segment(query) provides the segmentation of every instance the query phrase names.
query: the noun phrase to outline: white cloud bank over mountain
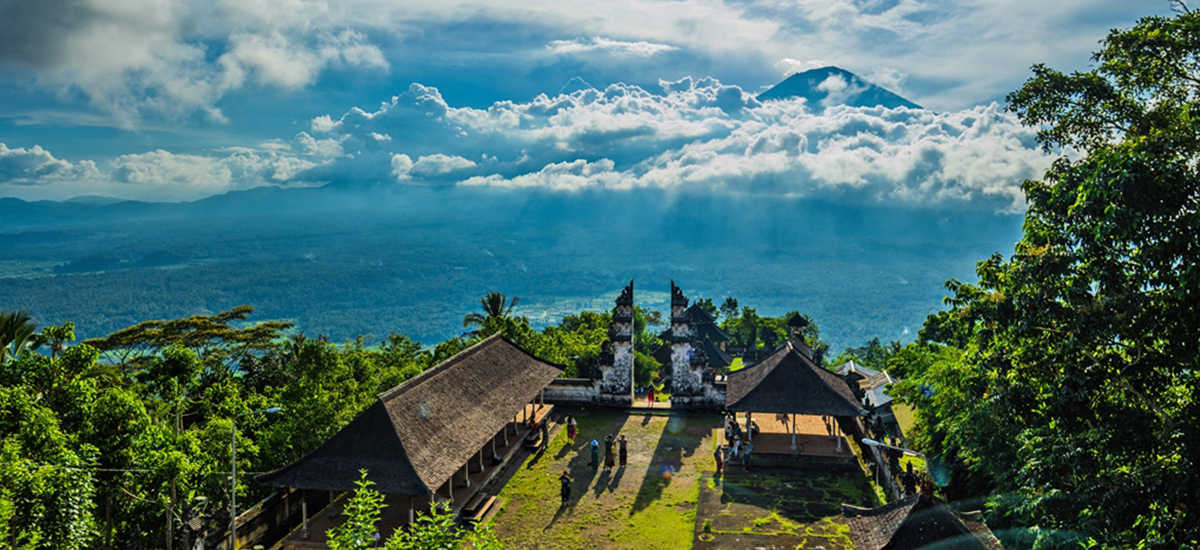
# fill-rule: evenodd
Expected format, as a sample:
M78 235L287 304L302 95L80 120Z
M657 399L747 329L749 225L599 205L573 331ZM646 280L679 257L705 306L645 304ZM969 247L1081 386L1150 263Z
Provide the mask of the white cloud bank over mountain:
M333 136L349 149L357 147L366 154L337 160L334 166L386 161L399 182L416 178L448 184L565 190L657 188L671 191L786 196L839 196L908 204L975 202L1010 211L1023 209L1022 181L1040 176L1051 160L1034 147L1034 133L994 104L946 114L923 110L836 107L816 112L800 100L760 102L744 90L709 79L689 79L661 83L665 93L656 94L632 85L614 84L603 90L587 89L553 97L542 95L527 103L499 102L486 109L450 106L435 88L415 84L372 113L356 108L335 120L327 115L313 120L313 134ZM386 144L388 156L370 155L381 147L376 135L407 136ZM425 163L439 168L419 169Z
M906 205L970 204L1010 212L1025 208L1020 186L1025 179L1039 177L1052 160L1034 146L1034 132L993 104L947 114L925 110L807 106L802 100L760 102L744 90L710 78L661 82L662 94L625 84L536 98L528 102L498 102L485 109L449 106L436 88L415 84L371 113L355 107L338 118L323 115L289 141L273 140L257 148L230 148L207 155L183 155L160 150L110 160L103 175L89 160L73 164L57 159L42 149L0 149L0 185L61 185L73 176L105 180L110 193L161 200L186 199L257 185L313 185L335 180L544 189L571 192L587 189L623 190L649 188L670 192L789 197L814 197Z

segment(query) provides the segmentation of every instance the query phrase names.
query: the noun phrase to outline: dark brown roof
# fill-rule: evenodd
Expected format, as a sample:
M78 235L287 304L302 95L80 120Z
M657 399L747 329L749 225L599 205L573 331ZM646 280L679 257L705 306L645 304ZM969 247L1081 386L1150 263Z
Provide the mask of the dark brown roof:
M924 495L916 495L878 508L868 509L842 504L842 511L849 525L851 538L857 550L951 550L1003 550L1001 544L981 522L965 522L944 504L932 497Z
M733 356L722 350L708 338L703 341L703 348L709 365L720 367L729 367L734 360Z
M672 354L672 350L670 344L663 344L652 353L651 356L658 361L661 365L666 366L671 364Z
M424 495L441 485L497 434L516 413L561 373L561 367L537 359L500 335L494 335L400 385L378 396L378 400L335 435L309 454L290 465L257 478L260 484L269 486L341 491L354 489L361 469L368 469L368 478L376 483L375 489L386 494Z
M724 342L732 339L732 335L719 327L716 323L716 317L697 304L693 304L687 311L692 327L700 338L706 338L715 342Z
M797 351L790 341L771 354L752 366L730 373L728 383L726 409L736 411L841 416L858 416L865 413L850 389L842 379L814 364L812 360Z

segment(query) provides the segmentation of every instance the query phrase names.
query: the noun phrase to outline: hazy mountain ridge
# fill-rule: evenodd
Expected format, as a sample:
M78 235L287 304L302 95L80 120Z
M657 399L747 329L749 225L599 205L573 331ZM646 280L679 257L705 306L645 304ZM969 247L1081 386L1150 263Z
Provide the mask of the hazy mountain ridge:
M733 296L762 314L777 315L793 309L814 315L835 349L873 337L909 339L943 296L942 282L951 277L971 278L974 262L996 251L1008 253L1018 233L1019 219L980 211L856 206L819 201L668 195L653 191L562 194L479 189L397 187L355 190L329 188L255 189L179 204L124 202L105 206L0 200L0 303L6 308L28 308L42 324L74 320L82 337L101 335L140 321L214 312L245 303L256 306L255 319L293 319L309 334L326 333L340 340L362 333L404 332L427 343L460 333L462 315L478 307L478 298L491 289L522 297L522 311L541 325L582 309L610 309L611 294L633 277L648 298L674 278L692 298Z

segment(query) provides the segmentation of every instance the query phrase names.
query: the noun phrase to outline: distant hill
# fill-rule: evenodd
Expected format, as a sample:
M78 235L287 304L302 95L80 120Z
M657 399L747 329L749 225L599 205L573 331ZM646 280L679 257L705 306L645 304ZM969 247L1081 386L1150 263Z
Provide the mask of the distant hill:
M850 72L834 66L830 66L795 74L756 97L760 101L796 98L805 98L814 109L837 105L847 105L857 107L869 107L882 106L888 108L906 107L919 110L923 107L871 83Z
M146 320L210 314L243 304L256 306L255 320L287 319L309 334L325 334L337 341L398 331L429 345L462 333L462 316L478 308L479 298L492 289L521 297L519 312L539 327L583 310L609 310L616 293L632 278L637 279L640 304L658 310L669 308L668 281L681 284L690 298L734 298L770 317L796 309L817 318L823 338L838 352L878 336L883 342L910 340L945 294L943 283L950 278L972 281L975 261L1010 249L1020 235L1021 216L997 216L986 210L869 206L803 199L766 200L683 194L669 196L656 190L519 193L482 188L396 186L358 189L331 185L320 188L260 188L232 192L188 203L121 202L109 205L0 199L0 307L29 310L41 327L74 320L79 338L101 336Z

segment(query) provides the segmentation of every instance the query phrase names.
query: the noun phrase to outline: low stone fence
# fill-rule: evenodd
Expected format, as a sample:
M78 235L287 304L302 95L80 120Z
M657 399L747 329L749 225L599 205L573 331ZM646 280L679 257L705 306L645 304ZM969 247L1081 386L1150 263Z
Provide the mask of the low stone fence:
M590 379L570 378L559 378L554 380L544 390L543 397L546 402L559 405L588 405L596 403L599 398L599 381Z
M839 418L839 423L843 431L853 435L853 443L858 446L864 458L875 473L877 482L884 490L890 500L898 500L903 498L903 493L896 480L891 474L885 454L877 447L867 445L862 443L863 439L868 437L865 426L860 418L854 418L852 422L846 422Z

